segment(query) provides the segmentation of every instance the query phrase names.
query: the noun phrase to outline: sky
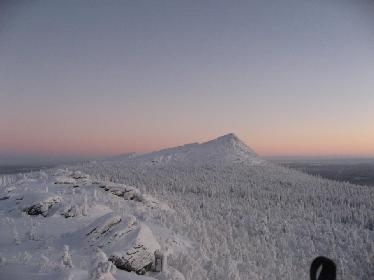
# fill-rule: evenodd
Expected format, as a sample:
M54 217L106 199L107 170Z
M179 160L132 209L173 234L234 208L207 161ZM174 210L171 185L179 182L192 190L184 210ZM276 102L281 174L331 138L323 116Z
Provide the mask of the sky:
M264 156L297 155L309 156L328 155L374 156L374 0L335 0L181 1L177 0L155 1L86 1L82 0L16 1L2 0L0 4L0 155L23 157L27 155L40 156L91 156L112 155L129 152L146 152L186 143L205 141L233 131L259 154Z

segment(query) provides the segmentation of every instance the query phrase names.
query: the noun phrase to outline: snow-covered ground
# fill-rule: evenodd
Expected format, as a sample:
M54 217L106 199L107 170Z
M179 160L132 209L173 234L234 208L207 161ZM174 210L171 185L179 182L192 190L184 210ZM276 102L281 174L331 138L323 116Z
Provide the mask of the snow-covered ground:
M297 172L262 160L232 133L202 144L192 144L151 153L121 157L15 176L0 177L0 279L241 279L308 279L309 265L315 256L324 255L333 259L338 267L338 279L374 279L374 188L335 182ZM155 272L155 251L164 254L163 272Z
M182 250L188 245L182 238L153 221L153 215L161 216L165 212L172 211L169 207L150 196L139 191L136 187L108 182L93 180L87 175L80 172L61 169L15 176L2 180L0 197L0 279L150 279L144 276L137 276L146 272L150 278L155 273L158 279L174 279L174 274L179 274L170 270L159 273L153 272L155 252L161 249L160 243L169 250L164 253ZM121 270L116 269L114 262Z

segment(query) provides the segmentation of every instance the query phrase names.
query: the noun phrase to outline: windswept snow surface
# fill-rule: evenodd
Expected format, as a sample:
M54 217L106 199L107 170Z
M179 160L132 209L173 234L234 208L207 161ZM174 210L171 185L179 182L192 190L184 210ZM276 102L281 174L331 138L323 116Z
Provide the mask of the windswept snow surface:
M19 175L3 179L0 188L0 279L105 279L173 279L181 274L177 271L168 270L161 273L147 272L148 276L140 276L134 273L143 272L144 267L151 271L154 263L154 252L162 247L168 247L169 252L184 250L189 243L155 221L154 216L158 217L172 210L151 196L143 193L134 186L102 181L92 180L88 175L76 170L61 169ZM123 270L118 270L110 260L115 258L119 261Z
M4 178L0 180L0 256L0 279L90 279L270 279L307 279L311 261L317 256L323 255L333 259L338 267L338 279L374 279L374 188L335 182L311 176L267 162L259 157L233 134L229 134L202 144L197 143L146 154L134 154L124 157L72 166L65 170L51 170L44 172ZM163 273L148 272L143 277L114 267L108 260L122 259L123 268L136 270L150 262L152 251L160 248L165 255ZM30 215L25 209L31 205L41 205L40 214ZM67 246L73 267L66 265L69 261L62 262Z

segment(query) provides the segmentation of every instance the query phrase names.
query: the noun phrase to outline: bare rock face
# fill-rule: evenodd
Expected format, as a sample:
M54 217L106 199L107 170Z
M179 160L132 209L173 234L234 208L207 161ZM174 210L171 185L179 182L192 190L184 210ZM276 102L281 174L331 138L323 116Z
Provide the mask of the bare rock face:
M55 205L61 202L62 198L59 196L55 194L43 193L33 193L31 194L26 194L21 201L22 205L22 210L28 214L31 215L41 215L45 217L48 215L50 209Z

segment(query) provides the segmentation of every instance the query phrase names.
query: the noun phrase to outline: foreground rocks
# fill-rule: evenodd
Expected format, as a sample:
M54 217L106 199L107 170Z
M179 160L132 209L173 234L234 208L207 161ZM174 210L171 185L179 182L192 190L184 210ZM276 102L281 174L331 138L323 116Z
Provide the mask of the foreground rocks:
M155 256L155 252L161 248L158 243L154 237L150 229L146 225L142 224L136 229L136 237L130 241L127 247L123 250L112 253L109 259L115 264L117 268L129 271L134 271L139 274L143 274L147 271L151 271L154 266Z
M109 213L100 218L84 230L88 243L92 246L102 248L108 255L110 260L117 268L128 271L133 271L139 274L142 274L153 269L155 258L155 252L161 248L149 227L146 225L140 222L133 216L127 217L121 217L112 213Z

